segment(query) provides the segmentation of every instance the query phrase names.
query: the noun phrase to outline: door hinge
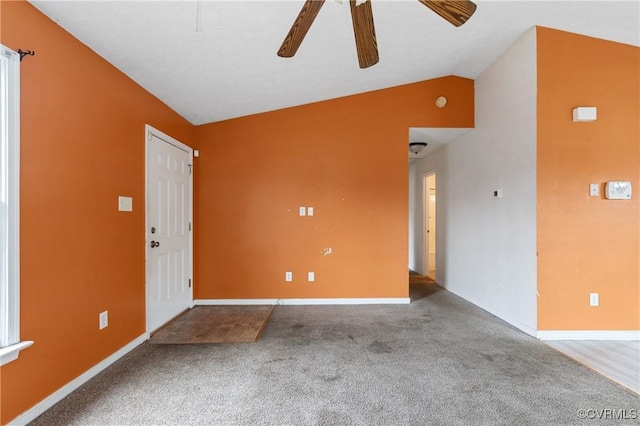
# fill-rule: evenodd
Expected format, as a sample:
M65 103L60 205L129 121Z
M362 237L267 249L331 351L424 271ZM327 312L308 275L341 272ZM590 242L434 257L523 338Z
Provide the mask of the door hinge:
M191 288L191 281L193 280L190 279L188 280L189 288Z
M189 222L188 229L190 232L192 229L192 224L193 223Z
M152 136L153 136L151 132L148 132L148 140L150 141L152 140Z
M188 164L189 170L189 174L192 174L192 169L193 165L192 164Z

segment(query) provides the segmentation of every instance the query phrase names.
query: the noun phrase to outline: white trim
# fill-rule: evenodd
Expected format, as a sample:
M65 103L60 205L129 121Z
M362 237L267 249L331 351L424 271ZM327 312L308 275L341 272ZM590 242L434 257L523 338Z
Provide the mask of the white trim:
M637 331L633 330L548 330L544 331L538 331L536 337L541 340L614 340L633 341L640 340L640 330Z
M193 261L194 257L193 239L194 219L193 221L194 201L193 192L194 160L194 149L146 123L145 128L145 164L144 168L145 174L145 328L147 332L151 332L148 326L149 323L147 305L147 280L149 276L149 264L148 260L149 248L149 243L147 240L149 226L148 219L148 208L147 204L148 198L148 169L147 171L149 143L152 135L188 153L191 167L191 172L189 176L189 220L191 227L189 234L189 274L191 283L188 308L193 308L194 304L194 298L193 300L195 282Z
M116 361L134 349L145 341L150 337L149 333L144 333L84 373L62 387L8 423L9 426L13 425L20 426L25 425L32 421L47 410L104 370Z
M278 299L197 299L193 301L195 306L208 306L241 305L274 305L278 304Z
M285 305L360 305L383 304L410 304L410 298L405 298L315 298L293 299L280 299L278 304Z
M21 350L25 349L30 346L35 342L32 341L23 341L6 347L0 348L0 366L4 365L17 359Z
M194 305L202 306L209 305L359 305L382 304L410 304L410 298L294 298L290 299L198 299L194 300Z
M6 205L6 210L0 208L1 232L2 238L0 242L0 258L2 274L0 278L0 299L4 304L0 309L0 347L13 345L20 342L20 237L19 233L20 225L20 68L19 55L12 50L0 44L0 81L2 97L0 99L0 169L0 204Z

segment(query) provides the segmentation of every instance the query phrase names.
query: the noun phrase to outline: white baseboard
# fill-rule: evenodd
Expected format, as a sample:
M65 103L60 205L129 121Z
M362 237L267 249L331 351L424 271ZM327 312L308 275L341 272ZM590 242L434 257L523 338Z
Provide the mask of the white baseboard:
M618 340L631 341L640 340L640 330L637 331L633 330L565 330L548 330L546 331L538 331L536 337L541 340Z
M90 369L62 387L52 394L8 423L8 425L22 426L27 424L43 413L85 383L119 359L150 338L149 333L144 333Z
M281 299L278 304L285 305L359 305L382 304L410 304L410 298L406 298L332 298L288 299Z
M377 304L410 304L410 298L405 298L303 298L281 299L198 299L194 300L194 305L286 305L354 305Z
M192 301L195 306L220 305L274 305L278 304L278 299L196 299Z

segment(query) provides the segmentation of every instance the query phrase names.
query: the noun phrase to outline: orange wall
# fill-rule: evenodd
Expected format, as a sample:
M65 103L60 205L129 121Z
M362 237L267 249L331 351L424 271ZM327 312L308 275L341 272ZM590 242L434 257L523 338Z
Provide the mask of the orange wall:
M538 330L640 330L639 230L640 168L640 85L640 48L543 28L538 28L538 107L537 183L538 245ZM612 180L631 180L634 193L630 201L605 200L603 196L589 197L589 183L603 183ZM572 123L572 109L578 106L598 106L598 121L586 123ZM600 292L600 307L589 307L590 292Z
M195 127L195 136L202 155L195 164L195 299L237 298L317 298L407 297L408 197L408 127L473 127L473 81L457 77L447 77ZM298 217L299 206L314 206L314 217ZM439 110L433 102L440 94L450 99L447 107ZM285 271L293 271L294 283L284 282ZM307 271L315 271L315 283L307 283ZM324 248L332 248L332 255L323 256Z
M193 127L171 110L27 3L2 1L1 43L9 47L36 50L36 56L24 59L21 66L21 333L23 340L33 340L36 344L21 353L19 359L1 368L1 423L6 423L137 337L145 331L144 212L144 125L148 123L187 143L192 143ZM117 195L134 197L134 213L117 212ZM98 313L109 309L109 328L98 331Z

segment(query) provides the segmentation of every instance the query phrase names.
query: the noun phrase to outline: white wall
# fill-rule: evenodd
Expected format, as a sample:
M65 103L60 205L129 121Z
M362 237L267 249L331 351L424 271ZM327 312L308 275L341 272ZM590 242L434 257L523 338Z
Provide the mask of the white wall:
M512 46L475 81L475 128L469 132L412 165L413 181L411 194L415 211L412 216L414 249L410 253L410 261L422 272L422 237L422 174L436 169L437 181L437 282L452 292L489 311L534 336L537 328L536 301L536 76L536 41L534 28ZM504 198L493 198L493 190L503 189Z
M409 258L408 265L409 269L421 272L420 265L416 263L415 258L416 251L422 253L422 245L419 240L422 238L421 229L417 229L416 226L420 226L420 218L415 215L421 215L421 209L418 204L421 202L421 198L416 198L415 193L417 184L416 169L416 163L415 161L409 164L409 239Z

